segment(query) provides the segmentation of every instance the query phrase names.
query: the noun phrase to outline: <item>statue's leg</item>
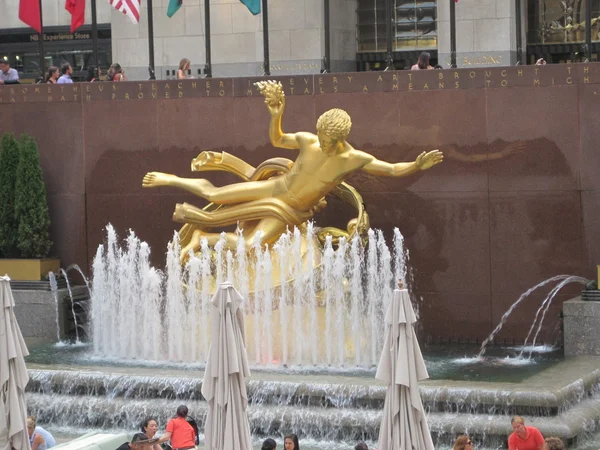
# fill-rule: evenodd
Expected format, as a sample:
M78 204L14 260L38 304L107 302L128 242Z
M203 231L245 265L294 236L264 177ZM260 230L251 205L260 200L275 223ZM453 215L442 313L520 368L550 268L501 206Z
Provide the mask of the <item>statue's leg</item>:
M247 248L251 247L257 235L261 232L261 242L264 244L271 244L277 241L280 235L286 231L287 225L278 219L272 218L267 218L259 221L259 223L254 227L250 233L244 234L245 244ZM218 243L221 238L221 233L209 233L198 229L195 230L189 243L181 251L180 258L182 263L186 261L190 250L194 251L198 251L201 245L202 239L207 239L209 247L213 247ZM238 233L227 232L229 233L224 233L225 247L231 249L237 248L239 237Z
M205 179L195 178L181 178L174 175L156 172L147 173L143 180L143 187L152 187L165 186L176 187L185 190L216 204L231 204L244 202L268 197L273 195L278 179L272 179L260 181L246 182L237 183L221 187L216 187L209 181Z

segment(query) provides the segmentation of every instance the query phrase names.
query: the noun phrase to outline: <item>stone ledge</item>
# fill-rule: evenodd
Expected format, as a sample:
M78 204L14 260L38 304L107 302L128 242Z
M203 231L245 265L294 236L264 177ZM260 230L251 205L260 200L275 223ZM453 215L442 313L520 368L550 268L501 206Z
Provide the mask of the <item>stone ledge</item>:
M588 301L584 301L577 297L563 303L564 331L564 348L565 356L574 356L589 355L600 356L600 338L597 331L600 330L600 302Z

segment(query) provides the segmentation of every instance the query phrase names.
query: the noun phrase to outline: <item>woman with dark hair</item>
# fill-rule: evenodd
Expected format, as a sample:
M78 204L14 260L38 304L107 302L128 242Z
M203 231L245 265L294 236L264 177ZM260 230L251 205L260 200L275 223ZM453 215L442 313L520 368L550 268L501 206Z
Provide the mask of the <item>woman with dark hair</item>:
M453 447L453 450L473 450L473 444L468 435L460 435L456 440Z
M261 450L275 450L276 448L276 443L273 439L269 438L265 440L264 441L262 444Z
M156 419L150 417L145 419L142 423L140 428L143 433L149 438L147 439L152 439L156 437L156 434L158 430L158 424ZM152 447L153 450L162 450L162 447L158 444L154 444Z
M116 82L125 81L127 80L125 76L124 70L122 68L119 63L115 63L110 66L110 67L107 73L107 81L112 81Z
M300 450L299 442L298 439L297 435L293 434L291 434L284 437L284 449L287 450Z
M60 75L59 70L59 68L55 66L51 66L50 68L49 66L48 72L45 78L45 83L50 84L56 84L58 79Z
M411 70L425 70L434 69L429 65L430 59L430 54L426 52L422 52L419 56L417 64L416 64L411 67Z
M156 443L157 444L161 444L169 440L171 441L172 450L186 450L195 448L197 433L187 419L188 415L188 408L184 405L180 405L177 409L175 418L170 419L166 427L166 431Z

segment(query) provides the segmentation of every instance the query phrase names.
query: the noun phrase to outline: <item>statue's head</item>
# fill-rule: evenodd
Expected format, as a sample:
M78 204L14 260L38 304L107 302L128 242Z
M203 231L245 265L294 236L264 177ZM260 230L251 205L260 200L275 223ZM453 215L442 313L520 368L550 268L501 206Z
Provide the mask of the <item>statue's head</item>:
M335 108L327 111L320 116L317 122L317 135L319 139L319 143L322 150L325 154L334 154L347 138L350 132L352 123L349 115L343 110Z

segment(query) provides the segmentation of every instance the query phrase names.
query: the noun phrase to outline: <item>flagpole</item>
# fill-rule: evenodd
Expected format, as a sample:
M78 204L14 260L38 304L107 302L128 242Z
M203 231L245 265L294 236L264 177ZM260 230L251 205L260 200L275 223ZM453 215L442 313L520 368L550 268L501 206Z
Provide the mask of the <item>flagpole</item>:
M92 39L93 55L93 59L96 70L96 74L93 74L94 78L97 78L97 82L100 76L100 72L98 54L97 17L96 0L91 0L92 29Z
M451 61L451 67L456 69L457 65L457 61L456 40L456 17L455 4L455 0L449 0L450 4L450 39Z
M207 78L212 78L212 69L211 46L211 40L210 17L210 0L204 0L205 12L205 67L204 71Z
M324 0L324 23L325 45L325 54L324 69L326 73L330 72L330 0Z
M516 15L515 13L516 23L516 50L517 64L524 64L523 58L522 39L522 29L521 0L515 0L515 7Z
M270 76L270 67L269 50L268 11L268 0L262 0L263 29L263 54L264 58L263 65L263 76Z
M149 57L149 68L148 66L149 74L149 80L156 80L155 71L154 46L154 38L153 15L153 5L152 0L147 0L148 16L148 35Z
M40 67L42 82L45 76L45 63L44 40L43 20L42 5L42 0L39 0L40 22L39 44L40 62Z
M386 41L387 61L386 70L392 70L394 69L392 41L392 32L393 34L392 25L392 8L393 10L392 0L385 0L385 10L386 30L385 28L386 36Z

